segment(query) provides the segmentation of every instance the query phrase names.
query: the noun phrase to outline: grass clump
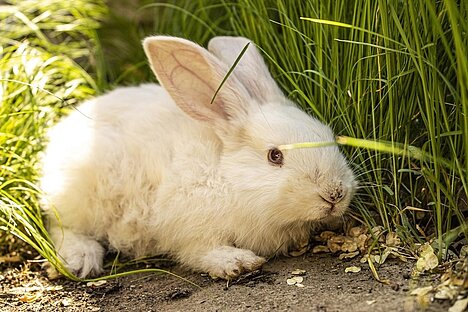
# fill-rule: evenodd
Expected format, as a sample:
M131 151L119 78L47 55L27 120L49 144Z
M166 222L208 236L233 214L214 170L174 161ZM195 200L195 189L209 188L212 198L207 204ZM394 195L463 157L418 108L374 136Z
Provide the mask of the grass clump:
M72 278L59 261L51 244L43 222L38 200L39 189L34 183L38 177L38 163L39 153L44 147L44 133L56 118L79 101L92 95L97 91L96 79L88 74L92 67L92 58L95 54L91 44L95 39L99 19L105 15L106 7L102 1L54 1L24 0L22 1L9 1L8 5L0 6L0 173L0 222L1 240L10 239L5 233L10 233L25 241L40 253L63 273Z
M356 205L370 227L380 222L388 230L396 230L406 243L412 244L436 238L440 256L444 255L451 242L446 233L454 229L460 234L466 234L468 147L467 116L468 102L467 57L468 9L464 3L448 0L435 3L423 0L407 2L381 1L257 1L245 0L234 3L224 2L230 26L235 33L251 38L267 53L278 81L291 98L333 127L338 134L368 140L367 145L364 141L348 140L346 144L369 149L346 148L347 153L357 168L361 184ZM373 148L376 142L386 142L391 149L403 147L402 153L384 153ZM419 150L425 157L411 157ZM372 217L371 211L378 212L377 218Z

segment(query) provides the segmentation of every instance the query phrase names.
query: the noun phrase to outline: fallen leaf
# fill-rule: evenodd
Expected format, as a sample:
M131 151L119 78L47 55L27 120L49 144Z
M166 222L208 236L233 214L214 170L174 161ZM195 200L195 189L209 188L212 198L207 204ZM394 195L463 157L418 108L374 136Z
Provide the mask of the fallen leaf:
M448 299L452 300L453 299L457 296L459 292L457 289L448 287L447 286L443 287L440 287L440 284L437 288L437 291L434 296L435 299L440 299L445 300L443 299Z
M291 274L294 275L305 275L306 271L307 270L300 269L296 269L292 271Z
M468 298L464 298L464 299L457 300L453 306L448 309L448 312L461 312L465 311L468 305Z
M357 237L361 235L362 234L366 233L368 231L365 228L361 227L357 226L359 227L352 227L349 231L348 235L352 237Z
M468 245L465 245L461 247L460 254L459 258L462 259L468 258Z
M434 252L433 247L428 244L424 244L420 249L420 253L419 258L416 263L416 269L418 272L422 272L431 270L437 267L438 265L438 259Z
M371 305L377 302L377 300L370 300L365 302L367 303L365 304Z
M331 242L331 241L330 239L327 243L327 247L328 247L330 252L335 253L339 251L341 251L341 245L337 243Z
M50 286L46 287L46 290L49 291L58 291L63 290L63 286L59 285L55 286Z
M30 303L35 301L39 299L42 295L42 293L38 292L37 292L33 294L29 293L25 294L20 297L19 296L19 300L25 303Z
M291 278L290 278L286 280L287 284L289 285L293 285L297 283L295 279Z
M325 253L330 252L330 249L326 246L320 245L316 245L318 246L314 246L312 250L312 253Z
M356 242L352 241L345 241L341 247L341 251L346 252L353 252L357 250L358 248L358 246Z
M360 250L362 251L366 249L366 244L369 238L368 235L364 234L361 234L355 239L357 243Z
M346 259L351 259L357 256L361 252L357 251L353 251L355 252L345 253L343 253L339 255L339 259L341 260Z
M346 268L345 269L345 273L357 273L361 271L361 268L356 266L351 266Z
M302 283L304 279L304 278L300 276L296 276L292 278L297 282L295 283Z
M465 288L468 288L468 279L465 277L453 277L452 280L451 279L453 285Z
M300 283L296 283L295 285L300 288L306 287L304 285Z
M320 234L319 239L320 237L321 241L325 242L329 240L332 237L336 236L337 234L331 231L324 231Z
M99 287L107 283L107 281L105 280L99 280L97 281L92 281L87 283L86 285L89 287Z
M61 301L62 306L67 307L71 305L72 304L72 300L68 298L66 298Z
M420 296L424 296L433 290L433 287L431 286L426 286L428 287L423 287L417 288L412 291L411 291L410 295Z
M386 245L392 247L397 247L401 245L401 241L398 235L394 232L388 232L386 236Z
M295 276L295 277L290 278L286 281L288 285L290 285L301 284L303 281L304 280L303 277L299 276ZM299 287L301 287L300 285Z
M339 244L343 244L345 242L346 238L344 236L340 235L337 235L332 237L327 241L329 242Z
M371 229L371 231L372 235L376 237L379 237L385 230L383 226L376 226Z
M391 253L391 249L388 248L387 247L381 255L371 255L372 261L378 264L384 264L387 258L390 254Z

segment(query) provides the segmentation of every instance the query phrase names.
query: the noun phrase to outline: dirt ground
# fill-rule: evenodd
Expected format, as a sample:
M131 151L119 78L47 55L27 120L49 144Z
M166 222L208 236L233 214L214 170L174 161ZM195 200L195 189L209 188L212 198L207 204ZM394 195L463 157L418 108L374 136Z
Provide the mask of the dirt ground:
M446 311L451 304L446 301L429 300L424 302L409 294L413 288L430 284L435 277L427 277L423 280L414 281L411 277L411 271L414 264L397 261L387 261L378 270L381 279L389 279L389 286L375 280L367 264L360 264L357 259L346 261L327 254L308 254L295 258L282 258L270 260L261 271L243 277L228 284L220 280L216 281L202 274L190 273L176 266L169 268L170 271L180 275L199 285L199 288L171 275L141 274L110 280L101 285L74 282L63 279L49 281L40 273L34 273L24 269L22 274L18 269L4 271L0 276L0 311L170 311L318 311L323 312L342 311ZM287 279L293 277L292 272L297 269L305 270L301 287L296 285L288 285ZM345 268L355 265L363 269L357 273L345 273Z

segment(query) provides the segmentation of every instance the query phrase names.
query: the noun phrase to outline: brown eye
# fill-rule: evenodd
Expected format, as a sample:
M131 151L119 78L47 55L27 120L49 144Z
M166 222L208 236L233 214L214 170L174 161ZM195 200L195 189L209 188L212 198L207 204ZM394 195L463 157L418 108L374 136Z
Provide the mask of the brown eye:
M273 148L268 151L268 160L272 165L276 165L281 167L283 164L283 154L280 150L276 148Z

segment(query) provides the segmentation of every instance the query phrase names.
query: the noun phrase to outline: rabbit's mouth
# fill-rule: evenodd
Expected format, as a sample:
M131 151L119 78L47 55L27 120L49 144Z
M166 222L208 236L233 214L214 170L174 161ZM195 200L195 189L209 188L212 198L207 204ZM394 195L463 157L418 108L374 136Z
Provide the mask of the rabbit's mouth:
M336 203L332 203L325 201L324 200L324 205L323 205L321 210L322 210L323 217L320 218L320 220L325 219L331 217L340 217L345 214L346 211L348 206L346 203L342 202Z

